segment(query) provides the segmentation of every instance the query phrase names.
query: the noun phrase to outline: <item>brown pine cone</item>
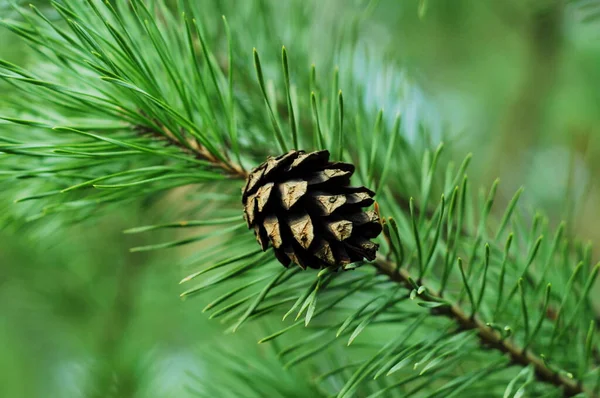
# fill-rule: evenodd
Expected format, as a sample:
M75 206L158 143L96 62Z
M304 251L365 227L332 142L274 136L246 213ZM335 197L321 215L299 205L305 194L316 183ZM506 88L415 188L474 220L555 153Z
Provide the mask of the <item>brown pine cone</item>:
M293 150L276 158L270 157L263 164L252 170L243 189L244 214L249 228L253 228L258 242L265 252L270 242L279 261L286 267L292 262L304 269L308 267L320 269L325 266L343 266L365 259L374 260L379 246L369 240L378 236L382 229L378 216L375 211L363 211L363 207L372 206L375 193L364 187L349 187L350 179L355 169L350 163L329 163L329 152L325 150L309 153Z

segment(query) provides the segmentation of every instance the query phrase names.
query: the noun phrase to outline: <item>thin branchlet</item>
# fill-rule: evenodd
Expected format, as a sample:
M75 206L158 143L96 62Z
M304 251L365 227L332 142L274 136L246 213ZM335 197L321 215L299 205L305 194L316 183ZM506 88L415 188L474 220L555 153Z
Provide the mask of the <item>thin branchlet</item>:
M240 165L228 160L227 162L223 161L215 156L203 146L194 139L184 136L185 142L180 140L165 126L155 121L160 128L155 128L141 125L133 126L133 130L142 135L150 135L158 139L165 141L165 144L177 146L183 152L193 156L198 159L210 162L213 166L221 169L233 178L246 178L248 172Z
M562 389L566 397L571 397L586 392L578 381L554 371L546 366L542 359L529 350L525 349L506 339L475 316L471 316L465 313L457 304L435 308L436 314L445 316L456 321L461 330L476 330L480 341L485 347L494 349L509 356L512 363L525 367L532 366L539 381L552 384ZM405 269L398 269L395 263L379 257L372 265L395 282L403 285L409 289L413 288L410 275ZM434 293L420 296L424 301L437 302L443 299Z

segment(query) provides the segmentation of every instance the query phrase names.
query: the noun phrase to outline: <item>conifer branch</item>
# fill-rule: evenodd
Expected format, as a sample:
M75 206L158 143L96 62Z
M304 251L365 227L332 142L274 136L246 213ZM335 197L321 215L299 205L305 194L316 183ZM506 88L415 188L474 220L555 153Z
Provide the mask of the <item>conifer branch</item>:
M160 130L151 127L139 125L132 128L140 134L150 134L159 139L165 140L170 145L178 146L182 152L193 155L195 158L209 161L216 167L221 169L232 178L236 179L245 180L250 173L240 165L230 161L226 163L222 161L214 156L195 140L189 138L185 145L180 141L164 126L155 120L154 122L160 127ZM393 195L396 202L407 214L410 210L409 200L398 195ZM424 213L425 217L429 219L433 217L435 212L430 209L423 209L415 207L417 215ZM593 352L595 363L600 362L598 352L595 348ZM555 309L549 307L547 313L547 317L552 320L551 314L555 313ZM460 233L465 236L470 236L469 231L463 226ZM595 314L595 323L600 326L600 314ZM532 276L526 273L525 277L529 282L533 284ZM522 362L515 361L517 364ZM485 329L490 329L486 326Z
M476 330L483 346L495 349L511 358L511 363L520 365L524 367L534 366L536 378L540 381L552 384L562 389L566 397L571 397L586 392L578 381L570 378L552 370L546 366L542 359L530 351L519 346L509 341L476 317L467 315L457 304L450 304L431 309L433 314L445 316L456 321L462 331ZM404 269L398 269L396 264L380 257L372 265L395 282L403 285L409 289L413 289L413 283L410 274ZM439 303L444 299L433 292L428 291L420 296L423 301L435 303ZM594 395L587 395L594 398Z
M432 308L432 314L443 316L455 320L461 331L475 330L481 343L485 347L494 349L508 356L511 360L510 364L516 364L524 367L532 366L536 377L539 381L551 384L562 389L566 397L571 397L586 392L580 382L550 369L543 360L530 350L519 346L509 340L477 318L474 313L471 317L461 309L458 304L450 304ZM249 174L243 167L234 163L225 163L207 153L196 143L191 141L185 146L165 129L161 132L147 128L137 127L136 131L149 132L160 138L166 139L170 144L178 146L185 152L193 154L200 159L208 160L217 167L221 168L233 178L246 179ZM379 256L376 261L371 263L378 271L387 276L390 280L402 285L409 290L413 289L413 279L405 269L399 269L395 263ZM446 300L431 291L419 296L424 302L439 303ZM408 211L409 207L409 202L405 200L399 200L400 206ZM426 217L433 217L433 211L425 210ZM463 229L462 233L466 235L467 231Z
M248 173L242 166L231 161L224 162L216 157L196 140L190 137L182 131L185 142L181 142L166 126L162 125L159 121L154 120L158 128L145 126L141 125L133 126L133 130L142 135L150 135L160 140L164 140L166 144L176 146L183 152L201 160L205 160L211 163L214 167L222 169L224 172L233 178L245 179Z

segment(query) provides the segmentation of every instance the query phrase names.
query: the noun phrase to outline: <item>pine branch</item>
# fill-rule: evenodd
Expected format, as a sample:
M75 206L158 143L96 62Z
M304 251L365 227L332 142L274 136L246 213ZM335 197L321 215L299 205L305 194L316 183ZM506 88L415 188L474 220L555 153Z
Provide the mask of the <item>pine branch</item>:
M519 365L525 368L529 366L533 367L536 378L542 382L550 384L562 389L566 397L571 397L584 392L591 397L597 397L583 389L581 382L577 381L549 368L542 359L526 347L522 347L512 342L476 317L475 312L470 316L456 303L448 303L445 298L427 290L419 295L422 300L436 305L431 310L432 315L444 316L455 321L459 327L458 331L476 331L482 346L488 348L496 350L510 357L512 364ZM209 155L193 142L184 145L171 134L165 127L161 132L137 126L134 130L142 132L150 132L160 139L166 139L169 144L178 146L183 152L194 154L197 158L207 160L216 166L222 168L231 178L245 180L249 174L245 169L234 163L225 163ZM370 264L392 281L401 285L409 291L415 289L415 282L407 270L401 268L395 263L379 255L376 261ZM422 214L429 219L435 218L435 211L430 209L413 209L417 215ZM397 202L406 212L410 212L410 201L396 195ZM464 226L459 233L465 236L469 236L470 232ZM552 313L553 309L549 307L547 313Z
M469 316L456 304L438 306L432 309L432 314L445 316L456 321L461 330L476 330L480 339L482 346L495 349L511 357L511 363L520 365L524 367L533 366L535 370L535 374L539 381L552 384L563 389L565 396L571 397L584 392L581 383L557 372L551 370L544 364L543 360L527 349L513 344L475 316ZM398 269L397 264L379 257L373 264L381 273L386 275L392 280L410 290L414 288L414 283L409 273L404 269ZM432 303L439 303L446 300L431 291L427 291L419 297L424 301ZM595 395L588 395L594 398Z
M166 144L176 146L184 153L191 155L197 159L201 160L205 160L209 162L214 166L221 169L233 178L245 179L248 173L242 166L231 161L226 157L227 161L220 159L215 156L204 146L194 139L189 136L183 128L182 131L183 142L178 138L165 126L157 120L153 120L157 127L138 125L132 127L133 130L142 135L150 135L160 140L164 140Z
M571 397L581 393L588 393L583 388L580 382L564 375L549 368L542 359L525 347L521 347L512 342L476 317L474 313L470 316L462 310L458 304L446 304L446 299L430 291L426 291L419 296L423 301L436 304L443 303L443 305L437 306L431 310L432 315L444 316L455 321L459 327L459 331L465 331L472 330L476 331L482 346L496 350L510 357L510 363L524 367L532 366L536 377L539 381L551 384L562 389L566 397ZM377 260L371 264L380 272L385 275L391 280L409 290L415 289L414 280L407 270L401 268L393 262L378 256ZM246 179L249 173L237 164L225 164L217 159L205 156L204 152L196 146L192 146L194 154L200 158L207 160L229 173L232 178ZM174 138L167 132L161 138L166 137L169 143L181 147L183 151L191 151ZM400 198L399 203L407 212L410 208L409 201ZM427 218L432 218L435 214L430 209L423 212ZM468 235L468 231L464 228L461 233Z
M224 162L214 156L208 151L194 140L189 139L186 145L182 144L168 129L166 126L162 126L159 121L153 121L162 128L158 129L140 125L132 127L134 130L142 134L150 134L159 139L165 140L170 145L177 146L182 152L190 154L199 159L208 161L216 167L220 168L233 179L245 180L250 173L240 165L230 161ZM436 210L428 208L422 209L414 205L414 210L418 218L434 219ZM410 213L410 201L395 192L394 199L396 202L406 213ZM529 284L535 285L534 277L527 271L525 278ZM471 237L471 233L467 228L463 226L460 232L463 237ZM547 313L547 317L552 320L552 314L556 314L556 309L549 305ZM600 358L598 354L598 350L594 348L593 353L595 362L600 364ZM600 314L595 314L595 323L600 326ZM514 262L514 256L510 255L509 259ZM515 361L517 364L522 362Z

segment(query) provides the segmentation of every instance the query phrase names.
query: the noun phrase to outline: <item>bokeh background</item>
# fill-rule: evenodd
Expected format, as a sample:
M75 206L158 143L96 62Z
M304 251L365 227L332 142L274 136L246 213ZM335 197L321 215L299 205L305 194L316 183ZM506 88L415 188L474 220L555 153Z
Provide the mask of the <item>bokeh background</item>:
M400 101L408 122L404 132L409 137L422 124L438 137L442 131L453 139L453 156L459 159L473 152L471 177L477 186L487 186L498 176L501 181L499 195L506 202L520 185L526 186L525 204L546 214L551 224L567 218L571 233L599 245L598 215L600 208L600 4L595 1L541 0L401 0L372 2L362 40L369 43L368 51L357 54L356 77L373 82L367 99L394 110ZM107 212L99 208L95 217L82 223L66 226L58 220L44 219L21 223L26 204L14 204L12 198L0 197L0 397L180 397L190 395L197 375L210 370L208 353L256 346L252 333L236 336L223 335L221 324L207 320L198 303L180 301L181 261L191 254L190 249L130 254L128 248L160 241L160 236L133 236L121 234L125 228L167 220L179 194L133 202ZM317 60L330 48L332 38L327 38L328 24L343 23L367 2L346 0L302 1L315 22L305 34L316 39L307 51ZM31 50L9 32L0 28L0 58L22 65L27 64ZM294 14L285 12L285 4L302 0L263 0L265 11L293 24ZM7 0L0 0L0 18L18 18ZM281 44L294 48L294 38L276 29L271 33L281 38ZM236 15L236 8L229 1L216 8L228 17ZM402 86L386 85L390 73L403 75ZM384 54L385 65L374 65L370 60L373 53ZM0 82L0 96L15 95L10 86ZM48 8L48 1L35 1L41 9ZM273 360L265 347L265 361Z

